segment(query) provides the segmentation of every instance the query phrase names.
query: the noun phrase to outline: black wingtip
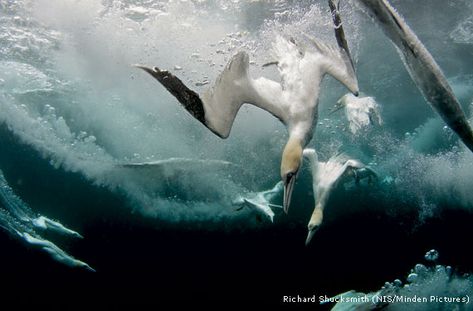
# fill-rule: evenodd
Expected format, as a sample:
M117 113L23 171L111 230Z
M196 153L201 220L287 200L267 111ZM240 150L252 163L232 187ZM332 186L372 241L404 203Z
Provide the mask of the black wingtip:
M133 67L138 68L150 74L154 73L154 72L157 68L158 67L154 67L153 69L143 65L138 64L134 64L136 65L133 65Z
M207 126L205 116L205 112L202 101L197 93L186 86L179 78L175 76L170 72L166 70L161 70L157 67L150 68L146 66L140 65L135 65L135 67L139 68L145 71L155 78L161 84L183 105L185 109L189 112L198 120L202 123Z

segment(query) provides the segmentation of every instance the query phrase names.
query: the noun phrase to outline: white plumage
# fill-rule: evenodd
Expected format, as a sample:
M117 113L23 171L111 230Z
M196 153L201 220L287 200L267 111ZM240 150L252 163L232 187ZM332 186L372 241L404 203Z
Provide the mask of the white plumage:
M312 137L314 126L317 121L317 108L321 82L326 73L330 74L342 83L354 94L358 94L358 85L356 77L348 57L343 49L332 47L312 38L308 38L309 45L302 46L292 39L288 40L278 35L275 41L273 48L281 78L281 83L262 77L254 79L249 76L249 55L244 52L237 53L229 62L212 87L207 90L200 96L188 88L176 77L167 71L162 71L156 67L152 69L142 66L137 66L146 71L158 80L170 93L174 95L189 112L218 136L225 138L229 135L235 118L241 106L246 103L254 105L271 113L285 124L289 132L289 139L283 153L281 168L281 175L285 188L283 205L286 212L289 206L292 190L302 159L302 151Z
M356 97L349 93L340 98L337 102L337 106L336 106L334 111L339 109L344 108L347 119L349 123L349 128L352 134L357 134L361 130L371 125L382 125L383 123L380 112L379 106L375 99L369 96L361 97L362 96Z
M308 158L313 180L313 189L315 200L315 206L308 225L308 235L306 241L306 245L310 242L315 232L321 224L323 219L323 212L332 191L340 180L345 176L353 176L356 182L364 178L377 178L376 173L371 169L359 161L351 159L347 159L346 155L340 154L334 156L330 158L325 162L318 161L318 157L316 151L313 149L304 149L304 156Z
M279 195L283 189L282 182L278 182L272 189L251 194L247 196L238 196L233 202L233 204L239 206L238 210L239 210L245 207L252 209L265 216L268 217L271 222L273 222L275 214L271 207L282 208L282 206L271 203L277 195Z

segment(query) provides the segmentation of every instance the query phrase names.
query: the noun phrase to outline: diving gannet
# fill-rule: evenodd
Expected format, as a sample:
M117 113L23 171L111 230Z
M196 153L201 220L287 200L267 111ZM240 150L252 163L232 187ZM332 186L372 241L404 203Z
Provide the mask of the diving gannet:
M66 227L58 222L36 213L14 193L12 188L8 184L2 171L0 169L0 205L4 205L7 211L18 221L26 225L30 224L35 228L52 231L77 238L84 238L79 233Z
M58 222L37 214L19 197L14 192L7 182L1 170L0 171L0 229L6 230L10 235L19 239L29 244L37 247L46 252L55 260L72 267L83 267L91 271L95 271L90 266L83 262L72 257L53 243L44 239L35 231L36 229L49 230L62 234L78 238L83 238L80 234L64 226Z
M282 206L270 203L276 196L282 192L283 188L283 184L280 180L272 189L255 193L245 197L243 196L238 196L232 203L238 206L237 211L242 209L245 207L253 209L269 218L272 223L275 214L271 207L282 208Z
M71 236L77 238L83 239L83 236L77 232L66 227L60 223L56 221L50 219L44 216L40 216L31 220L32 224L37 228L41 228L39 229L54 231L58 233Z
M84 268L89 271L96 272L95 270L86 263L82 261L76 259L69 255L53 243L47 240L42 239L38 237L35 237L26 232L17 232L17 234L30 244L39 248L45 251L53 258L57 261L70 267L75 267Z
M373 170L356 160L346 160L346 157L340 154L330 158L327 162L319 162L317 154L314 149L307 148L303 150L303 155L310 160L309 161L313 182L313 189L315 200L315 206L308 225L308 235L306 241L306 245L309 244L316 231L321 225L323 218L323 212L326 204L332 191L340 180L345 176L351 176L355 178L355 182L358 183L361 179L368 178L370 182L372 178L377 178L376 174Z
M453 131L456 132L466 146L473 152L473 131L457 99L440 68L432 56L399 14L391 5L387 0L359 0L368 10L371 16L375 18L385 34L392 42L398 50L404 64L412 79L425 98Z
M241 106L246 103L254 105L269 112L277 118L288 128L289 138L283 151L280 172L284 187L284 198L283 203L284 211L287 213L291 199L292 190L302 161L302 150L311 139L317 121L320 86L323 77L328 73L345 85L353 93L358 95L358 83L350 61L346 53L343 49L325 44L315 39L309 39L311 45L303 48L292 39L288 41L278 35L273 45L277 60L276 64L282 79L281 84L263 77L252 79L249 74L249 55L245 52L238 52L229 62L212 87L200 95L190 89L178 78L168 71L137 65L160 82L183 106L190 113L216 135L222 138L228 137L235 118Z
M360 130L370 125L382 125L382 118L381 118L379 106L374 98L370 96L362 96L354 97L351 93L347 93L338 100L334 108L330 114L331 114L343 108L344 108L347 119L349 123L349 128L352 134L356 134Z

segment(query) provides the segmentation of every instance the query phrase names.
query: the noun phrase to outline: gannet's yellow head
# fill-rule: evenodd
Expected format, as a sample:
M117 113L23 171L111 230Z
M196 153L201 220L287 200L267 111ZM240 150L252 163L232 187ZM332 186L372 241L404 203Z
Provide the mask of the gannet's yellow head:
M308 245L312 239L316 231L318 230L322 223L323 219L323 209L321 204L319 201L315 207L308 225L308 233L305 244Z
M281 176L284 186L284 196L283 207L285 212L287 213L290 205L293 189L298 172L302 162L303 148L301 139L290 138L285 147L283 152L281 166Z

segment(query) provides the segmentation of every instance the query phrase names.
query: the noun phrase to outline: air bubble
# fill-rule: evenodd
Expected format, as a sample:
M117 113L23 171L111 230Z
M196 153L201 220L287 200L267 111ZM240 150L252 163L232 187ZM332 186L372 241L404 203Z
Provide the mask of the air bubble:
M414 269L415 272L420 275L426 275L424 274L428 273L428 269L422 264L416 264L415 268Z
M452 275L453 271L452 267L451 266L447 266L445 269L446 274L450 277Z
M432 249L425 254L424 258L428 261L432 261L432 262L437 260L439 256L438 250Z
M410 283L412 283L416 281L418 277L419 276L415 273L410 273L407 278L407 281Z

